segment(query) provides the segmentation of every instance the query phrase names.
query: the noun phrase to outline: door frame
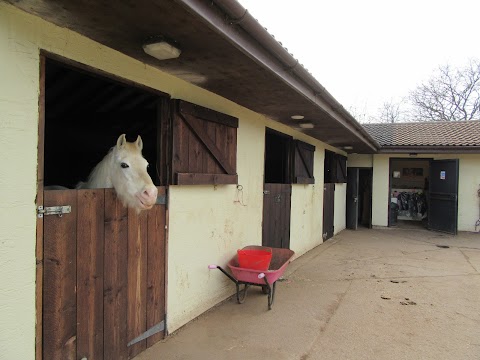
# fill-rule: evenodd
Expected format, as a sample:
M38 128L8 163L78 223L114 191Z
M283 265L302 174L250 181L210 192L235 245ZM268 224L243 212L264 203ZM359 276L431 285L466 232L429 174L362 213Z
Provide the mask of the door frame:
M358 200L359 194L359 175L360 171L358 167L347 167L347 178L346 201L346 229L357 230L358 226L358 212L359 204ZM352 191L356 193L352 195Z
M37 178L37 185L35 203L36 208L44 203L44 174L45 132L46 110L45 106L46 90L46 64L48 59L59 62L94 76L99 76L107 79L111 81L116 82L158 95L162 105L168 104L168 100L170 95L161 91L119 76L114 74L109 73L50 52L41 49L39 59L39 82L38 115ZM43 360L43 294L44 288L43 284L44 272L44 225L43 218L36 217L36 239L35 244L36 270L35 301L36 316L35 333L35 360ZM165 216L165 222L166 228L165 233L164 292L163 296L165 301L165 327L164 331L165 337L168 335L167 320L168 305L167 301L168 289L168 244L169 236L168 228L169 218L168 201ZM161 130L162 119L169 117L169 110L162 107L158 113L157 118L158 125L157 146L158 151L166 149L165 140L165 135ZM157 157L157 165L158 169L162 169L166 164L165 159ZM168 194L168 184L163 184L161 174L159 178L161 185L166 187L166 194Z
M293 151L294 141L293 136L286 134L268 127L265 127L264 144L264 173L263 184L262 217L262 243L264 246L268 246L264 235L265 215L265 198L266 194L265 191L268 191L265 187L266 184L281 184L289 187L289 194L290 198L289 203L290 205L288 210L289 214L288 233L288 239L286 239L285 244L281 244L284 246L289 246L286 248L290 248L291 215L291 202L292 186L293 174L292 170L293 164ZM265 168L267 160L267 154L266 141L267 133L281 138L287 142L285 148L286 152L285 157L285 167L283 177L284 181L281 183L272 183L266 182L266 177L267 177Z
M370 196L368 200L369 204L368 205L370 210L369 213L369 219L368 228L372 228L372 205L373 183L373 167L347 167L347 189L346 212L346 228L350 229L357 230L358 226L358 210L359 212L358 206L359 202L357 199L357 216L355 220L355 228L349 227L348 217L349 211L349 198L348 200L349 193L348 191L349 187L348 176L348 172L350 169L354 169L358 171L357 176L357 197L361 196L359 195L360 180L360 173L364 170L369 172L370 183L369 181Z
M334 236L335 232L334 225L335 227L335 197L336 183L323 183L323 200L322 223L322 237L323 243L329 239ZM326 208L327 203L326 200L327 198L326 193L330 191L331 193L331 197L329 197L331 206L331 211L327 215ZM330 218L328 217L331 216L331 224L332 228L327 230L325 226L327 222L326 220ZM329 233L331 229L331 234Z

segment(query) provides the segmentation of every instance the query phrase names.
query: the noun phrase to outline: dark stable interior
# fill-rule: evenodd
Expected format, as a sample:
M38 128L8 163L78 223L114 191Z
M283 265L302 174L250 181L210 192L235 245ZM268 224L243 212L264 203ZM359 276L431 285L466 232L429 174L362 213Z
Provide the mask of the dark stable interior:
M265 183L278 183L285 184L290 183L290 179L288 178L289 152L290 138L283 136L267 130L265 140L265 167L264 169Z
M56 185L74 188L79 181L86 181L91 170L108 152L116 143L119 136L125 132L128 141L135 141L139 134L142 138L144 146L143 155L149 163L149 173L155 184L159 185L156 166L157 162L157 135L158 129L157 120L159 95L63 64L47 58L45 78L45 123L44 186Z

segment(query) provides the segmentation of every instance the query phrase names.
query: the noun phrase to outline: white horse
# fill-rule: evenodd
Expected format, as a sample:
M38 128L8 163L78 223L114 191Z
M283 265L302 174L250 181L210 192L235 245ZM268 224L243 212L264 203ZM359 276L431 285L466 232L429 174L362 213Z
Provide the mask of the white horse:
M118 139L116 146L112 147L106 156L95 167L90 174L87 182L81 182L75 187L79 189L114 188L118 197L124 205L135 209L139 212L153 207L157 198L157 189L147 171L148 163L142 155L143 143L140 135L135 142L127 142L125 134L121 134Z

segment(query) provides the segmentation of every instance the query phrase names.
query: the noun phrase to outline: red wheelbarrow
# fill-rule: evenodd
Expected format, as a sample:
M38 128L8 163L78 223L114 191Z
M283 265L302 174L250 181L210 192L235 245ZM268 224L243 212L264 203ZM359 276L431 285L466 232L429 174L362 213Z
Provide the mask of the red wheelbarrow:
M239 266L238 254L227 263L232 275L230 274L221 267L216 265L209 265L209 269L218 269L236 284L236 296L238 304L242 304L245 300L249 286L261 286L263 293L268 295L268 308L270 311L274 301L276 282L282 276L295 253L292 250L279 248L272 248L260 246L247 246L241 250L258 250L271 251L271 261L267 270L258 270ZM244 285L241 290L240 285Z

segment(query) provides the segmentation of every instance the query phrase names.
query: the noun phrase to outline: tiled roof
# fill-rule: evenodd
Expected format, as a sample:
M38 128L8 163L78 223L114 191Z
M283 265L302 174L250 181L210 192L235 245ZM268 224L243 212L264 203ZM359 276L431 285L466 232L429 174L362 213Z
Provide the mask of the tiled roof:
M446 121L444 122L427 122L405 123L362 124L371 136L382 146L433 146L437 147L466 146L480 146L480 121Z

